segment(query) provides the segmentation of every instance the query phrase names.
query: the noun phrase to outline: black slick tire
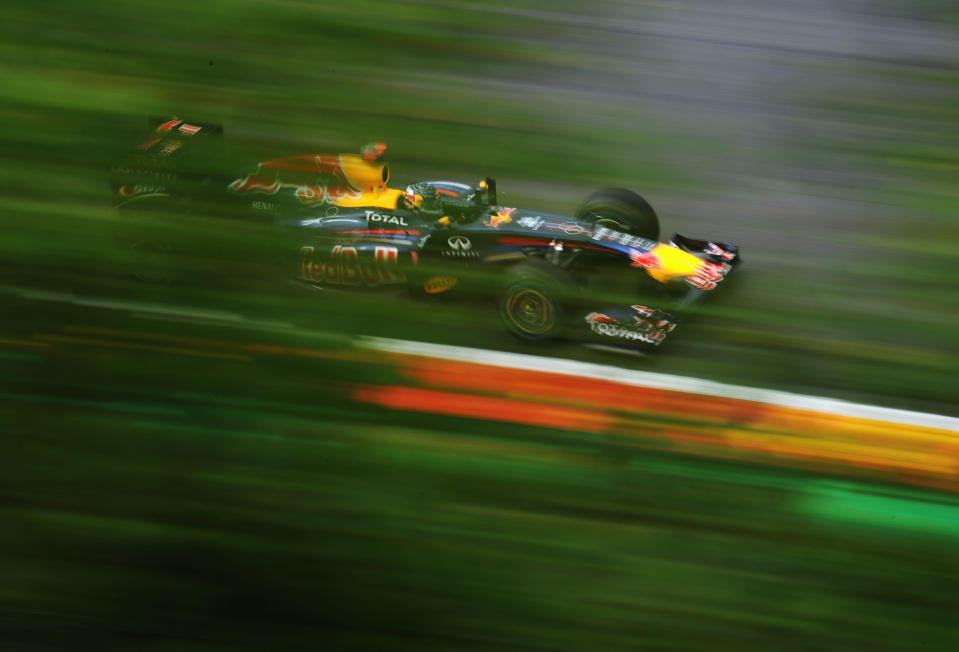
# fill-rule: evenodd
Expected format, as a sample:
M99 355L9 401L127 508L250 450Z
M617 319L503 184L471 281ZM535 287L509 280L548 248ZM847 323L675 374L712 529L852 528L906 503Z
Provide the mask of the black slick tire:
M649 203L635 192L621 188L606 188L594 192L579 209L576 214L576 219L651 240L658 240L660 230L658 217Z
M527 342L543 342L555 339L563 332L570 305L576 293L575 283L569 272L559 266L541 261L525 261L510 269L499 299L499 312L505 327L514 336Z

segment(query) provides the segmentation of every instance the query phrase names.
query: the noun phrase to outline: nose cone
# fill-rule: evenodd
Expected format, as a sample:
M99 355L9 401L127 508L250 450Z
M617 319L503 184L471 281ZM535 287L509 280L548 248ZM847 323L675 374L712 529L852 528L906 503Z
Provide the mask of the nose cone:
M661 243L649 252L657 258L657 264L646 266L647 272L650 276L658 281L665 283L671 280L688 276L695 274L703 264L702 260L695 256L678 248Z

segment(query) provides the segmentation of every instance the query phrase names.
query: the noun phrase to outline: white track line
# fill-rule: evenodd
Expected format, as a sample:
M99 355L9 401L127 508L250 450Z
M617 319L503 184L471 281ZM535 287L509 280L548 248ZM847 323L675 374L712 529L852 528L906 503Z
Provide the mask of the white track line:
M384 338L365 337L360 339L364 346L382 351L482 364L499 367L535 371L602 380L630 386L667 390L748 401L827 414L945 430L959 433L959 419L941 415L874 406L773 390L734 385L696 378L633 370L611 366L547 357Z
M293 324L283 322L261 321L250 320L239 314L216 310L210 310L188 306L95 297L90 297L68 293L10 286L0 287L0 291L16 294L25 299L39 301L66 303L79 306L125 311L135 314L165 318L173 317L201 322L215 322L224 325L240 325L251 328L296 329Z

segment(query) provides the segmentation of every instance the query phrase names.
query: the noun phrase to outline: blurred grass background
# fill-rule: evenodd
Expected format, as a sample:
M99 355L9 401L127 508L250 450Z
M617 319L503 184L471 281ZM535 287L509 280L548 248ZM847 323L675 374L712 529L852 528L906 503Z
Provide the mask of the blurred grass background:
M427 321L403 299L355 303L290 287L269 225L161 215L157 227L201 245L179 263L199 280L186 286L145 285L129 278L130 255L114 239L122 219L109 208L109 171L144 135L147 115L223 123L231 152L223 166L308 151L353 151L373 139L387 141L395 186L420 178L498 179L503 203L569 213L597 186L626 186L644 194L659 211L666 232L726 239L742 245L747 264L697 320L678 330L664 357L624 361L561 345L537 352L957 415L959 369L956 335L959 78L959 12L946 0L830 2L554 2L235 2L8 2L0 6L0 173L3 417L0 644L5 649L306 649L875 649L956 648L956 559L949 529L898 528L823 515L817 477L637 452L614 441L527 428L374 412L345 400L342 385L386 372L327 358L313 360L156 345L156 337L294 345L300 333L269 325L290 322L313 334L309 344L340 352L354 332L528 351L503 335L491 310L454 304L431 304ZM198 318L137 311L110 300L192 306ZM79 326L121 333L94 344L72 340ZM945 497L911 496L907 504L951 504ZM200 312L246 318L209 320Z

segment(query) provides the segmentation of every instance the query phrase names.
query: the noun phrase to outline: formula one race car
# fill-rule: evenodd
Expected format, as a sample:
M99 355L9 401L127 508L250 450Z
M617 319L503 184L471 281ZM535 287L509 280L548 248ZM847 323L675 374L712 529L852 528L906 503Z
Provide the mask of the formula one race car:
M498 205L494 180L487 178L476 186L441 180L413 183L404 190L389 188L389 168L382 158L386 145L373 143L357 154L305 154L262 162L246 174L223 182L192 184L219 193L236 214L260 214L291 230L297 280L317 287L377 291L401 288L425 295L479 293L493 296L507 331L528 342L570 337L595 345L645 352L657 349L696 302L722 282L740 259L736 245L675 235L661 243L657 214L642 197L626 189L604 189L591 195L572 218ZM168 168L164 183L141 183L122 175L113 185L119 204L128 205L144 195L183 199L190 192L177 188L178 172ZM174 120L164 123L141 148L162 158L182 148L182 143L193 139L205 127ZM154 174L142 158L134 167L141 176Z

